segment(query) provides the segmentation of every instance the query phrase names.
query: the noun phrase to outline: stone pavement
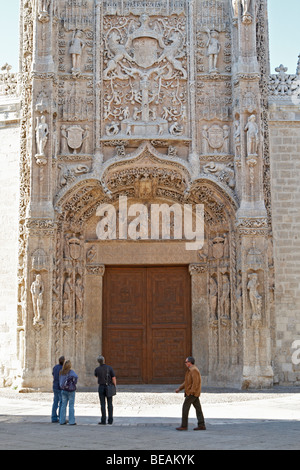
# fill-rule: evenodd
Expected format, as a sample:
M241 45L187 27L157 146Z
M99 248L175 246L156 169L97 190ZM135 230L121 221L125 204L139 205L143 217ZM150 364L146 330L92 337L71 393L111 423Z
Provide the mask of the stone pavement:
M77 426L62 426L50 423L50 415L52 403L52 394L39 392L22 394L6 389L0 389L0 450L101 450L116 451L171 451L184 452L206 450L300 450L300 388L290 388L279 387L265 391L248 391L204 389L201 397L201 401L208 431L194 433L193 428L196 424L195 411L191 407L189 431L180 433L174 429L180 424L181 408L183 401L183 394L174 394L175 386L163 386L119 386L117 395L114 399L114 426L99 426L99 405L97 392L77 391L75 411Z

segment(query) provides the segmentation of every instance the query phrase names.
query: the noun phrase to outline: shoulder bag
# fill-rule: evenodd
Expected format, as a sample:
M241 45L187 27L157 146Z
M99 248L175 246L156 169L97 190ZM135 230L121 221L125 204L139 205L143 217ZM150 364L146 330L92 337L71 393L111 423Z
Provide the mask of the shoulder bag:
M112 397L116 395L116 386L114 384L110 383L109 384L108 369L107 367L106 384L106 394L107 398Z

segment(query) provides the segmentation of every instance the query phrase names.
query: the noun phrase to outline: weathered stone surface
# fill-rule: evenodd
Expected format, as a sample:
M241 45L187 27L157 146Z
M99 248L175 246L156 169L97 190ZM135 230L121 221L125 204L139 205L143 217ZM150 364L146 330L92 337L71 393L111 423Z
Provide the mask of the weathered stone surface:
M22 3L22 68L18 77L5 68L0 78L0 102L2 154L1 229L4 250L1 260L1 338L0 355L3 383L15 380L23 387L47 387L51 381L51 367L61 353L71 358L84 386L93 384L93 364L103 345L102 301L106 266L189 265L191 281L192 352L201 368L205 384L211 385L232 385L245 388L273 386L274 381L299 381L299 367L292 362L292 345L299 335L299 279L297 234L299 219L297 173L300 147L299 126L299 72L290 76L282 65L269 77L266 1L188 0L148 1L67 1ZM99 238L99 206L106 204L111 218L120 214L120 195L148 218L153 204L165 204L182 213L184 205L204 204L205 239L202 250L187 251L185 235L175 217L164 240L153 240L141 214L136 226L144 226L134 241L127 236L135 230L132 222L117 219L113 240ZM16 199L20 187L20 204Z

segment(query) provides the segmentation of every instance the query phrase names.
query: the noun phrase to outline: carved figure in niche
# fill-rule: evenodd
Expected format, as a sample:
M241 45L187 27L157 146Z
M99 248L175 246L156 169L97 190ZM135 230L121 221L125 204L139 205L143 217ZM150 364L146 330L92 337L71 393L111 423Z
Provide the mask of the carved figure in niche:
M69 319L71 315L72 307L72 295L73 289L70 276L67 276L63 286L63 318L65 319Z
M261 320L262 310L262 298L258 292L258 286L259 286L257 273L252 273L247 276L249 281L247 287L247 288L249 292L249 298L251 306L252 312L252 320Z
M72 41L71 39L69 53L71 54L72 58L72 69L71 71L73 75L77 75L80 73L81 69L81 60L82 52L85 46L85 42L82 39L83 34L82 31L74 31Z
M49 8L51 1L52 0L39 0L38 7L38 19L43 23L44 23L48 22L50 18L49 13Z
M37 145L38 153L37 155L41 157L45 157L45 148L48 140L49 130L48 124L46 123L46 119L44 115L42 115L41 118L37 117L36 120L36 141Z
M208 126L204 126L202 132L202 153L205 155L210 153L210 149L208 135Z
M217 62L221 47L220 43L218 39L219 38L219 34L216 30L211 30L213 31L207 30L208 37L207 48L207 54L209 58L209 71L210 73L217 72Z
M217 320L217 310L218 290L218 285L216 280L212 277L210 277L209 286L209 292L210 298L209 296L210 302L211 316L212 320Z
M248 24L252 23L252 17L250 13L251 0L241 0L242 5L243 9L242 20L244 24Z
M69 153L69 151L67 143L67 137L66 126L64 125L62 126L61 127L61 154L65 154Z
M230 282L228 277L225 273L222 276L222 293L220 301L220 305L221 317L224 318L230 318Z
M248 122L245 128L245 132L247 132L247 152L248 156L253 155L257 155L259 140L259 131L258 126L256 122L256 114L255 116L254 114L249 117Z
M238 116L234 122L234 137L235 151L235 155L237 159L239 159L241 155L241 136L240 121Z
M88 154L89 152L89 127L87 124L84 128L84 133L82 139L83 143L82 147L82 151L83 153Z
M250 13L249 9L250 11L251 0L241 0L242 5L243 9L243 15L249 15Z
M237 282L236 297L236 304L237 316L238 318L241 317L242 313L243 300L242 283L242 277L240 273L238 276Z
M233 15L234 19L238 18L239 10L239 8L240 0L232 0Z
M230 129L228 125L224 125L223 128L223 134L224 142L222 150L222 153L227 154L229 154L229 145Z
M42 315L43 300L44 290L44 286L41 275L39 273L36 277L35 281L32 283L31 288L31 292L33 305L34 317L33 321L35 325L36 324L38 323L42 320L41 313Z
M96 255L96 250L95 246L92 246L87 252L86 258L88 263L91 263L94 259Z
M83 290L82 281L81 277L78 277L77 281L76 279L75 292L75 306L76 314L75 318L78 319L82 319L83 313Z

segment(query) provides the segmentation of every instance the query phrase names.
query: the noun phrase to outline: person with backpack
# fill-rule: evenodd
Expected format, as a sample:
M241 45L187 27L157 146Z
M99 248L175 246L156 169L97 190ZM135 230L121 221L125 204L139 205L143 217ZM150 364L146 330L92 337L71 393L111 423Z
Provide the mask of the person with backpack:
M97 424L106 425L106 402L107 400L108 416L108 424L113 425L113 397L116 393L116 379L115 374L111 366L105 365L105 360L103 356L98 356L97 360L100 366L95 369L95 376L98 380L98 392L100 401L101 411L102 416L101 421Z
M59 420L61 426L62 425L66 424L66 415L67 405L69 402L69 425L76 425L75 418L75 402L76 386L78 379L77 375L71 368L71 361L67 360L64 364L62 369L59 375L59 384L62 391L62 403Z

